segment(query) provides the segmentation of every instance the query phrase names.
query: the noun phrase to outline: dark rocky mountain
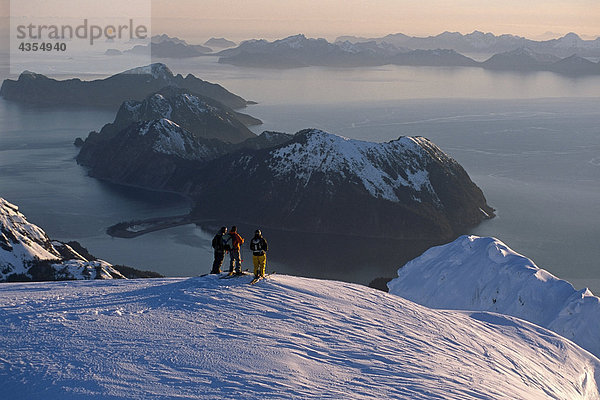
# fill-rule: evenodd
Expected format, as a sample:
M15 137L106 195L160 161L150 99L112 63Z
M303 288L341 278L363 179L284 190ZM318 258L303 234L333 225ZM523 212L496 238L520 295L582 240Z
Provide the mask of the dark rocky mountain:
M237 44L234 42L224 38L216 38L212 37L204 43L204 45L213 48L218 48L222 49L226 48L235 47Z
M166 87L140 101L134 100L125 101L118 110L114 122L105 125L99 133L93 132L89 135L88 139L93 141L97 139L108 139L122 129L135 122L166 118L176 122L181 126L201 138L215 138L226 142L237 143L256 136L245 125L259 125L261 121L248 115L239 113L210 98L193 93L185 89L174 87Z
M197 201L193 214L199 218L218 218L299 231L408 239L450 239L466 229L494 215L481 191L470 179L462 167L427 139L419 137L405 137L386 143L373 143L351 140L316 130L305 130L296 134L291 141L274 148L230 154L210 162L195 175L188 194ZM235 187L235 196L230 190Z
M8 100L30 103L53 105L76 105L118 108L124 100L140 100L153 93L167 86L172 86L184 88L194 93L216 100L233 109L243 108L248 104L246 100L228 91L220 85L201 80L190 74L185 77L179 74L174 75L165 64L156 63L147 66L131 69L104 79L89 81L83 81L79 79L56 80L42 75L27 71L22 73L17 80L5 79L0 90L0 95Z
M100 132L91 132L83 143L79 143L81 149L77 157L77 162L89 168L90 175L118 183L164 190L183 191L190 171L216 158L243 148L258 149L279 144L290 139L290 135L268 132L256 137L238 118L239 114L211 99L193 94L183 89L170 87L165 88L141 101L127 101L122 104L113 122L105 125Z
M559 58L552 55L535 53L532 49L525 48L520 48L515 50L495 55L482 63L483 68L491 69L521 71L536 71L549 69L551 65L561 60Z
M575 76L588 75L600 74L600 63L595 63L576 55L571 56L563 59L556 62L549 67L551 71L562 74Z
M155 120L135 122L102 140L87 138L77 158L78 163L88 167L91 176L117 183L154 189L181 191L190 172L205 163L227 153L228 145L222 141L198 137L167 118L160 118Z
M125 51L125 53L142 54L148 54L149 49L152 57L161 58L184 58L197 57L212 52L211 48L205 46L188 44L187 42L176 37L170 37L165 34L160 35L156 35L151 38L151 43L147 45L137 45L130 49Z
M193 220L220 219L303 232L327 233L401 239L438 241L452 239L468 228L494 215L481 191L470 179L462 167L427 139L406 137L387 143L372 143L348 139L316 130L304 130L293 136L276 132L267 132L237 144L228 144L218 140L201 138L168 118L132 123L86 154L83 147L78 160L90 168L90 175L118 183L178 192L193 198L195 206L191 216Z

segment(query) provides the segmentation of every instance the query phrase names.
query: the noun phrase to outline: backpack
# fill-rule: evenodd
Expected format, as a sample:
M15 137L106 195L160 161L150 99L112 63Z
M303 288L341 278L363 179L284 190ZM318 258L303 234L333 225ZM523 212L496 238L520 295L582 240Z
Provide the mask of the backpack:
M253 238L251 242L250 247L254 254L256 255L260 255L264 254L267 249L267 245L265 240L261 237L259 238Z
M212 243L212 247L217 251L221 251L221 252L225 250L224 247L223 235L219 234L218 234L213 238Z

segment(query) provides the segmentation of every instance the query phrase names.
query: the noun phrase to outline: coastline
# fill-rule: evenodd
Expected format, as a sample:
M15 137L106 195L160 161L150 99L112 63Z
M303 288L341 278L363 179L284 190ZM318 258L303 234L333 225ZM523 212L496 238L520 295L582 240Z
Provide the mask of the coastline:
M107 228L106 232L110 237L127 238L133 238L141 236L148 233L197 222L193 220L190 214L176 216L158 217L142 220L135 220L118 223Z

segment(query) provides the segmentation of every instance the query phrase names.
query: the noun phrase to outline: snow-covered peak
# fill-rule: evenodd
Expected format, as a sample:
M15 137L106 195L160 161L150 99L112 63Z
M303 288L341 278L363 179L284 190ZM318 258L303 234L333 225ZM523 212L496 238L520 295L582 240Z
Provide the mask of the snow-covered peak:
M172 72L165 64L161 63L154 63L149 65L138 67L124 71L120 74L148 75L152 75L153 79L159 80L158 79L167 81L171 80L174 76Z
M451 243L430 249L398 270L398 277L387 284L390 292L429 307L436 308L495 312L521 318L547 328L573 341L594 354L600 357L600 336L589 332L600 332L600 299L594 296L587 290L576 291L571 284L536 266L533 261L511 249L499 240L491 237L463 236Z
M304 34L298 34L296 35L290 36L273 42L273 44L278 45L283 45L293 49L297 49L303 47L308 40Z
M11 273L21 273L24 265L29 265L36 260L56 260L60 258L60 255L52 245L50 240L44 231L37 226L27 221L26 217L20 212L17 206L0 197L0 266L1 270L0 279L4 278Z
M0 281L13 280L36 279L35 273L30 270L41 265L49 272L43 272L44 277L52 275L56 279L110 279L114 277L125 278L107 262L100 260L87 261L68 246L58 242L53 243L41 228L27 221L26 217L19 211L18 207L4 199L0 197ZM66 258L59 250L63 246L70 257Z
M43 284L0 285L0 306L4 323L0 324L1 398L54 399L204 399L434 399L459 400L504 399L546 400L551 399L598 400L599 360L569 341L549 331L519 319L483 312L455 312L428 309L402 298L356 284L274 275L250 287L250 276L222 280L215 276L111 282L70 282L59 285Z
M427 174L425 152L418 142L427 139L405 137L386 143L376 143L350 139L315 129L300 131L293 141L271 152L272 158L270 168L278 176L293 174L305 186L316 172L328 175L337 175L347 179L357 179L373 197L399 202L396 191L401 187L410 188L416 192L425 191L435 195Z

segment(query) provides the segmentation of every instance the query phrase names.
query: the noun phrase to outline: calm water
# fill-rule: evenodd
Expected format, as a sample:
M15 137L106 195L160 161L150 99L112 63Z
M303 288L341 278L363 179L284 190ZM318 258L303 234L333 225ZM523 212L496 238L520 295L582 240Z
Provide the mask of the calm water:
M217 64L212 57L168 63L174 72L192 73L204 79L220 83L232 91L260 103L245 110L265 122L256 132L268 129L292 132L311 126L353 138L383 142L404 135L421 135L430 138L463 165L475 182L482 188L490 204L498 210L498 217L477 227L472 233L495 236L560 277L600 293L600 138L600 78L570 79L547 73L519 74L495 73L478 69L383 67L346 70L322 68L310 68L282 71L244 69ZM184 276L207 272L212 258L209 242L213 231L190 225L150 234L134 239L113 239L103 233L106 227L122 220L184 213L190 204L179 196L114 186L91 179L73 160L77 151L71 142L115 118L112 112L92 110L61 110L17 105L0 99L0 195L19 205L28 218L59 240L78 240L94 254L109 261L157 271L170 276ZM365 283L377 276L392 276L401 263L399 243L380 243L371 252L357 251L331 256L327 238L307 238L273 231L269 240L275 244L270 259L271 267L281 272L332 278L344 271L344 279ZM339 246L345 246L355 238L341 238Z

